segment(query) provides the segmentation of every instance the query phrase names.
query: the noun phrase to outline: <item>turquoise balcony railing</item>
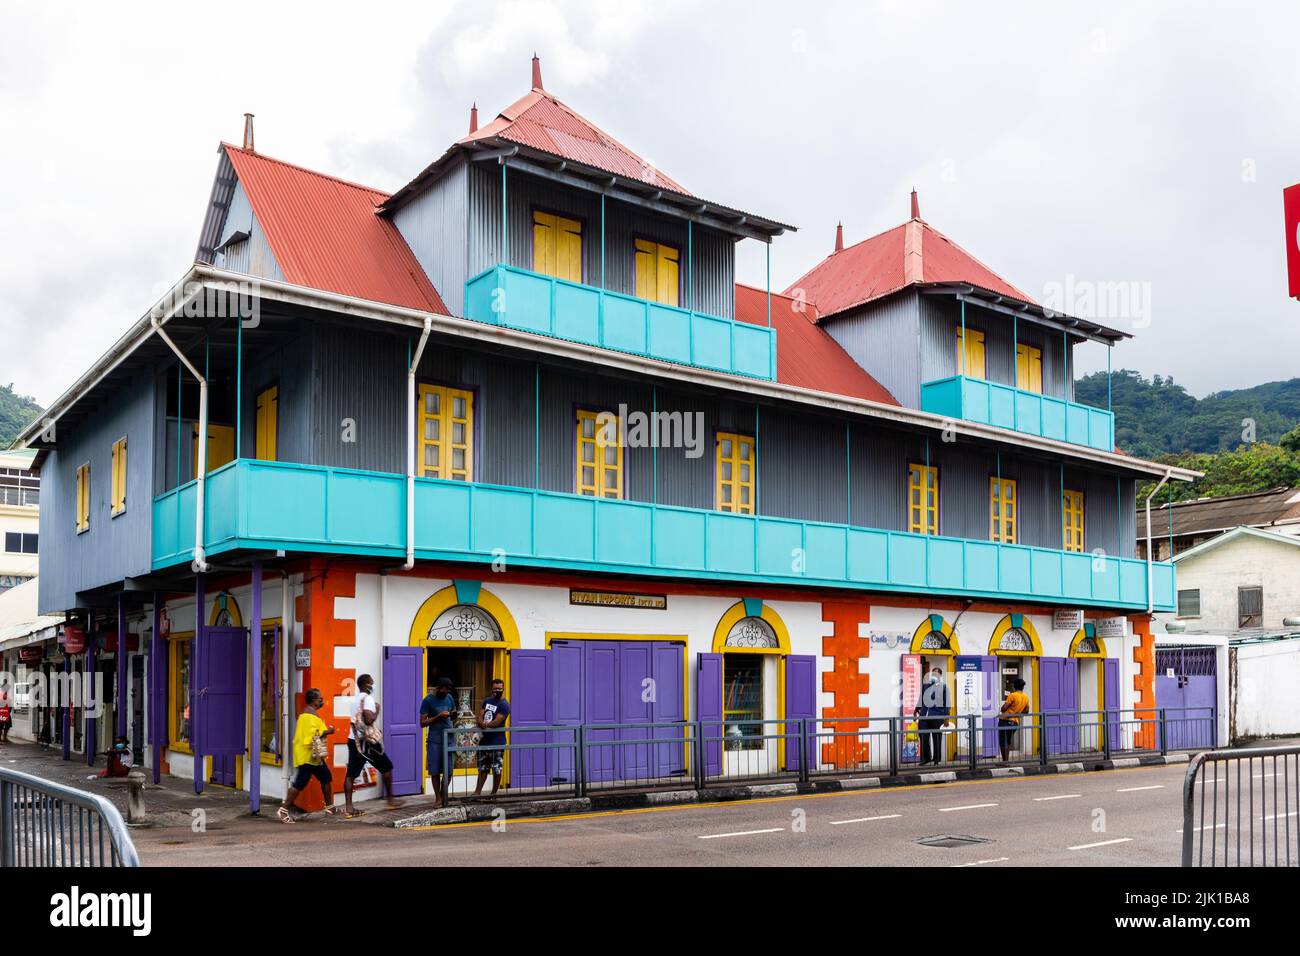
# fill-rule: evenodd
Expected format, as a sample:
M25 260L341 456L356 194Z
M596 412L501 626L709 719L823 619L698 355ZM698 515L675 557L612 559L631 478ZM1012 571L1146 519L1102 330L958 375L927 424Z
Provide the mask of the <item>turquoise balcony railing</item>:
M658 303L509 266L496 265L466 282L465 315L469 319L676 363L770 380L775 379L776 359L775 331L769 328Z
M1109 452L1114 450L1114 416L1108 411L988 381L959 375L921 384L921 406L923 411L1089 447Z
M1147 602L1147 565L1140 560L783 518L751 516L476 483L416 479L415 549L419 559L488 562L504 555L514 566L975 597L1144 610ZM405 480L401 475L242 459L214 471L208 478L205 544L209 555L248 549L402 557L405 549ZM195 495L192 481L154 500L153 567L159 569L189 562L193 544ZM1155 562L1152 576L1156 610L1175 609L1175 579L1172 564Z

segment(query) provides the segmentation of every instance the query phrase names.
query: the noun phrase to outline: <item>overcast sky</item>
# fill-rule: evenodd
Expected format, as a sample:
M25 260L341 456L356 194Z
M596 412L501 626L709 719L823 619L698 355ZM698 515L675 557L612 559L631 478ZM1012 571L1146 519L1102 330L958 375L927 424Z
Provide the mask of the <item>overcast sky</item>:
M530 54L539 51L547 89L700 196L799 226L773 245L773 287L782 288L830 252L837 219L851 243L904 221L911 187L919 189L922 216L1024 291L1041 300L1067 293L1063 305L1137 334L1115 352L1115 366L1173 375L1196 395L1300 375L1300 304L1287 298L1280 189L1300 179L1300 4L1124 3L879 3L525 2L292 4L227 2L220 5L5 3L0 17L0 380L47 405L179 276L191 262L222 139L239 141L244 111L255 112L258 151L391 192L466 131L471 100L485 122L528 89ZM740 279L763 284L763 247L751 240L740 245ZM1132 293L1122 315L1108 316L1089 292L1110 287ZM1081 348L1080 371L1106 366L1104 348Z

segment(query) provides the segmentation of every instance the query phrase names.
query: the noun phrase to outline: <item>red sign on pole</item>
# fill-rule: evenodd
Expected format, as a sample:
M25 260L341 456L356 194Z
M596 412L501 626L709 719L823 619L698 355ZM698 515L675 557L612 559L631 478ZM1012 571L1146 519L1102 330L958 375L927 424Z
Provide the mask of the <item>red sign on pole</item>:
M1300 297L1300 183L1283 189L1286 236L1286 254L1289 294L1292 298Z
M85 630L77 626L70 625L65 627L64 632L64 652L70 654L80 653L85 650L86 640Z

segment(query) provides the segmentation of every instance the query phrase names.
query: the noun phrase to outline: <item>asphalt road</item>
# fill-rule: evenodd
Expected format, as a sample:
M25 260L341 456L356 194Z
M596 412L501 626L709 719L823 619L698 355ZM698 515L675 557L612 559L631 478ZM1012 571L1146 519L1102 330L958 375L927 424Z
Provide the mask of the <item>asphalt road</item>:
M752 801L547 818L398 830L359 820L311 819L288 825L247 817L215 823L202 834L174 826L133 832L144 865L220 866L225 865L472 865L483 866L717 865L1022 866L1139 866L1179 864L1183 765L1097 772L975 781L850 793L791 796ZM974 837L986 841L947 848L922 845L917 841L934 836Z

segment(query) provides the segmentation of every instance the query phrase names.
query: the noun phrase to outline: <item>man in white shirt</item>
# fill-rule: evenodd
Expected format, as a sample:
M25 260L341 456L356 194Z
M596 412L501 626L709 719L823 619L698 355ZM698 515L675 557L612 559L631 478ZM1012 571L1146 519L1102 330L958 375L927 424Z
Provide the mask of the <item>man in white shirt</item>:
M374 683L372 675L364 674L357 679L358 693L353 707L351 729L348 744L348 763L344 779L345 817L350 818L358 816L363 812L356 809L353 803L354 781L368 762L381 776L389 808L401 807L402 802L395 799L392 792L392 776L393 764L384 751L377 724L380 706L373 693Z

